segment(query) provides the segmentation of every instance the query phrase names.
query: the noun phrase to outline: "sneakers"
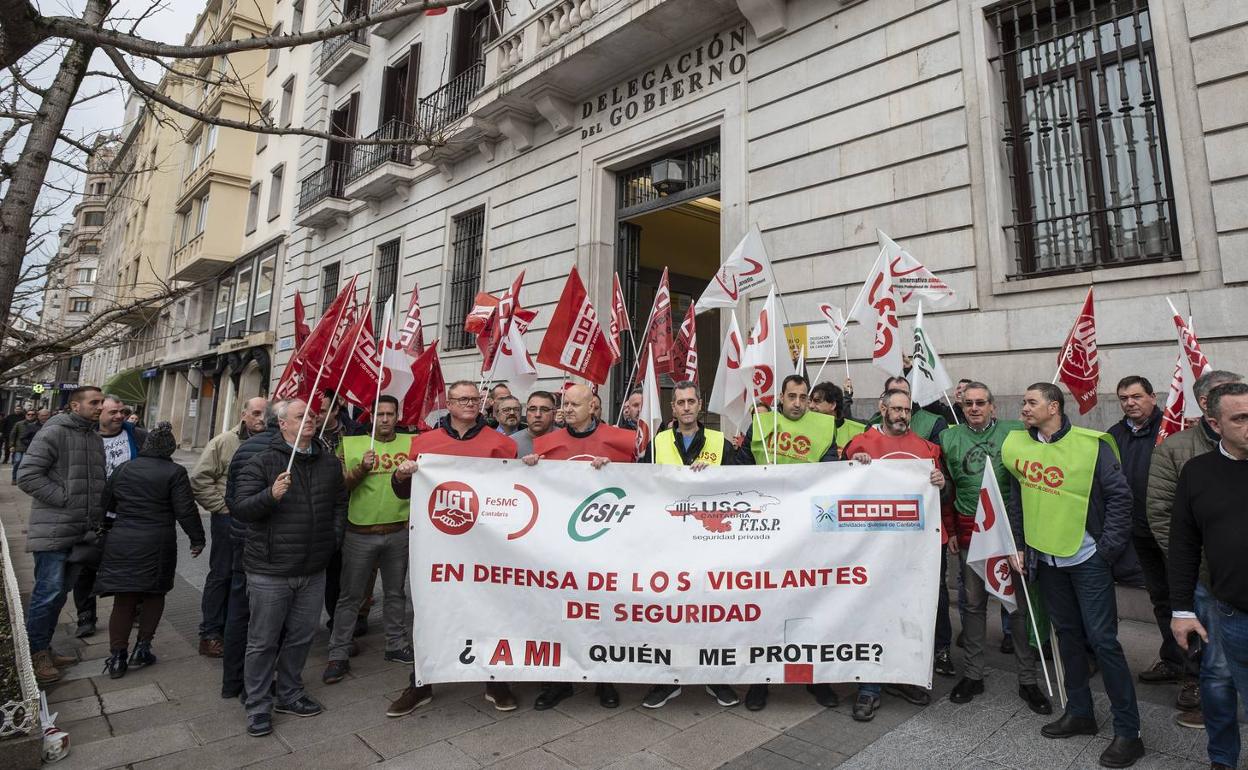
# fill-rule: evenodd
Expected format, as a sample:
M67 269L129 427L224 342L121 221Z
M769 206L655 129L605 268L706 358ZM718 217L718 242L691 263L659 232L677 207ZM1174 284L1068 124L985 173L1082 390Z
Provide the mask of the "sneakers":
M677 685L654 685L646 695L642 702L643 706L650 709L657 709L662 707L671 699L679 696L682 691L681 687Z
M328 685L340 682L350 670L350 665L348 661L344 660L330 660L327 665L322 675L322 682Z
M705 689L707 693L716 699L717 704L723 707L731 707L740 703L740 699L734 689L727 685L707 685Z
M103 673L108 673L111 679L120 679L126 674L128 667L128 651L124 648L111 652L109 657L105 659Z
M385 714L389 717L401 717L411 713L416 709L431 702L433 693L431 685L425 685L420 687L409 686L401 694L398 699L391 703Z
M956 675L956 669L952 661L948 647L935 652L934 663L934 669L935 673L942 676L951 677Z
M150 665L155 664L157 660L156 656L151 652L151 641L138 641L128 663L132 667L139 668Z
M496 710L504 712L517 710L517 702L507 683L494 683L486 683L485 700L493 704Z
M759 711L765 708L767 703L769 693L767 684L753 684L748 688L745 700L746 710L753 711Z
M414 651L412 646L408 645L398 650L387 650L384 654L384 659L388 662L394 662L406 664L412 664L414 661Z
M872 720L880 704L880 699L878 695L869 692L859 691L854 704L851 715L854 721L867 722Z
M1189 729L1197 729L1202 730L1206 729L1202 711L1198 709L1190 711L1182 711L1177 714L1174 719L1175 723L1180 726Z
M900 698L914 705L925 706L930 703L930 694L926 689L912 685L898 684L888 684L883 686L883 691Z
M1197 680L1189 680L1184 682L1176 699L1176 707L1181 711L1199 711L1201 704L1199 685Z
M1185 676L1181 669L1164 660L1159 660L1150 668L1138 674L1139 681L1152 684L1182 682Z
M951 692L948 699L953 703L958 704L970 703L976 695L983 694L985 690L983 680L981 679L961 678Z
M270 714L256 714L248 717L247 734L252 737L262 737L272 733L272 720Z
M36 680L39 685L47 685L55 682L61 680L61 673L52 661L52 654L50 650L41 650L32 654L32 664L34 669Z
M201 639L198 648L198 654L205 657L214 658L219 658L223 657L223 640L219 639Z
M318 715L324 710L319 703L304 695L292 702L285 704L279 704L275 706L274 711L278 713L289 714L301 717L310 717Z

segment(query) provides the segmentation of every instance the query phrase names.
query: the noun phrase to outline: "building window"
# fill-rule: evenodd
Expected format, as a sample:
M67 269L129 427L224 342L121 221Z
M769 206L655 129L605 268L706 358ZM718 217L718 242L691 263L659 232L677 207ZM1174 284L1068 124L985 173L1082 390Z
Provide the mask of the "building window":
M204 154L205 159L215 150L217 140L218 128L217 124L209 124L206 130L206 134Z
M384 327L384 311L386 303L395 293L398 275L400 243L398 238L378 246L377 273L375 281L373 326L376 333L380 334Z
M260 115L257 122L259 126L271 127L271 115L272 105L271 101L267 100L260 106ZM256 136L256 152L257 154L264 150L268 144L270 135L266 133L258 133Z
M485 208L481 207L454 217L449 291L450 297L446 320L447 350L459 350L471 347L473 341L464 330L464 320L472 307L473 300L480 284L484 237Z
M322 267L321 284L321 314L323 315L328 311L339 291L340 269L340 263L336 262Z
M88 283L92 283L95 281L97 268L78 268L76 272L76 277L77 283L83 284Z
M299 0L293 4L291 27L291 34L299 34L302 30L303 26L304 8L303 0Z
M256 184L252 185L249 191L248 205L246 217L246 225L245 234L251 234L257 229L258 211L260 203L261 183L257 182Z
M86 255L98 255L99 251L99 244L95 241L89 241L82 244L79 249L79 253Z
M275 249L259 258L257 268L255 298L253 302L250 331L262 331L268 329L271 309L273 289L275 283L276 253Z
M1000 46L997 64L1003 83L1006 160L1013 196L1013 221L1007 228L1015 251L1014 279L1180 258L1180 252L1149 11L1145 2L1120 3L1115 0L1082 0L1076 3L1053 0L1028 0L1000 7L988 14Z
M78 313L85 313L90 311L90 299L73 299L71 305L71 312Z
M281 215L282 207L282 201L284 170L284 164L280 164L271 171L271 178L269 196L267 216L268 221L272 221Z
M293 104L294 98L295 80L295 76L291 75L282 85L282 99L280 107L280 126L283 128L289 128L292 123Z
M232 276L219 280L216 291L216 299L214 307L212 323L212 343L216 344L226 337L226 329L229 310L231 303Z
M105 216L104 212L87 212L84 216L84 226L99 227L104 225Z
M246 332L252 287L253 267L250 263L237 270L233 296L233 303L230 316L229 335L235 337L240 336Z
M267 72L272 73L277 67L281 50L280 48L274 47L269 50L267 64ZM278 22L273 28L271 32L271 36L280 36L282 33L282 23Z
M200 159L201 142L198 137L192 144L189 149L188 166L186 173L187 177L198 167Z
M195 229L195 234L198 235L204 231L206 222L206 217L209 204L209 195L207 194L198 199Z
M180 212L177 214L178 220L177 229L178 227L178 243L179 247L185 246L188 240L189 234L190 212Z

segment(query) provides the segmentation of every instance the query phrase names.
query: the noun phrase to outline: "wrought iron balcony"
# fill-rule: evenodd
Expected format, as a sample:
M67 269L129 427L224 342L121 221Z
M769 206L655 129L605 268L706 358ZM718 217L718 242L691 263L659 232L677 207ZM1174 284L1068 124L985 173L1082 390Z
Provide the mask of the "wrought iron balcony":
M367 61L369 49L368 40L369 31L367 27L323 40L318 71L324 81L337 85Z
M349 204L344 195L344 186L348 169L346 163L339 161L330 161L324 166L301 180L296 222L301 225L311 227L325 227L348 215Z
M393 162L411 166L413 162L412 144L361 144L354 147L350 167L347 173L346 184L352 183L387 162ZM414 140L417 134L416 128L400 120L391 119L375 132L366 138L373 140L390 141L401 140Z
M429 134L438 134L465 115L474 97L483 85L485 72L485 62L479 60L440 88L421 100L419 114L421 127Z

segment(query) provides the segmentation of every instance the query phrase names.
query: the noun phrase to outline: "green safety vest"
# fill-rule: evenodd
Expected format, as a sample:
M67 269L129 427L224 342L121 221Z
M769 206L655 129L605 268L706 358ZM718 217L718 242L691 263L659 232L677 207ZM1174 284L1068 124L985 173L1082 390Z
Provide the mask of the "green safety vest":
M1026 543L1040 552L1059 557L1073 556L1078 550L1084 538L1088 505L1099 451L1098 441L1104 441L1117 453L1115 442L1107 434L1073 426L1061 439L1053 443L1036 442L1024 429L1007 434L1002 447L1002 461L1006 468L1019 482L1024 518L1024 533Z
M377 441L374 450L377 455L377 461L373 468L350 494L348 520L355 525L366 526L399 522L408 520L410 501L398 499L391 487L391 478L396 468L408 458L412 436L398 434L389 442ZM365 453L370 447L370 435L358 436L343 436L338 450L347 470L359 467Z
M673 428L659 432L654 440L654 463L665 465L683 465L683 460L676 443L676 432ZM694 462L701 462L711 465L722 465L725 448L725 437L721 432L706 428L704 432L704 444Z
M837 447L843 447L847 446L850 440L866 431L869 427L862 423L844 418L836 429L835 440Z
M755 414L751 438L751 451L757 464L766 464L768 460L780 464L810 463L818 462L827 451L835 445L837 429L835 417L808 410L800 420L794 422L778 412ZM772 436L773 424L778 432L778 442ZM764 439L767 443L764 452Z
M991 460L996 475L999 488L1005 493L1008 488L1009 475L1001 459L1001 449L1007 435L1013 431L1025 431L1024 423L1016 420L998 420L985 431L976 434L965 424L950 427L941 433L939 440L949 473L955 489L954 505L960 515L971 517L976 515L984 472L987 462Z

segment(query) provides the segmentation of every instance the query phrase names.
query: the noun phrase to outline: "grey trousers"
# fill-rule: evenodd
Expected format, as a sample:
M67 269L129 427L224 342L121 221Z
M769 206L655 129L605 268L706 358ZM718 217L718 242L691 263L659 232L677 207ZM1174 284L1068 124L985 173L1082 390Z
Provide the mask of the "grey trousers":
M409 627L406 622L409 533L405 529L389 534L364 534L347 530L341 550L342 562L339 597L335 608L333 627L329 642L328 660L347 660L357 614L364 600L374 565L378 565L383 591L383 619L386 652L399 650L409 645Z
M319 620L324 595L325 573L321 571L309 576L283 577L247 572L247 585L250 613L244 669L245 706L248 716L270 713L273 700L270 689L276 671L275 693L278 704L287 704L297 700L305 694L301 675Z
M983 580L967 563L965 550L960 550L958 555L962 571L966 595L966 607L963 616L963 630L965 646L964 677L981 681L984 676L984 651L986 640L986 613L988 594ZM1037 669L1038 661L1037 654L1030 642L1028 607L1020 589L1017 599L1018 609L1008 617L1014 644L1014 654L1018 668L1018 678L1021 685L1033 685L1038 682ZM1023 579L1016 575L1016 581Z

